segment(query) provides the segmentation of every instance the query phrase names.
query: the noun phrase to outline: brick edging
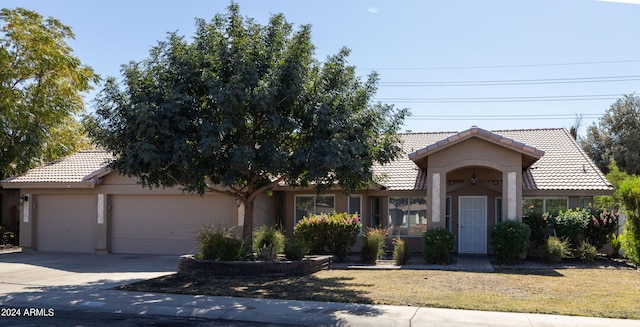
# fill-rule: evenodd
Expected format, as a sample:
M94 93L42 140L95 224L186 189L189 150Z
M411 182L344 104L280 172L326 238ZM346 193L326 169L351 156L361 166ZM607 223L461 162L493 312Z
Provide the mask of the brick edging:
M259 277L281 277L300 276L312 274L321 270L331 269L332 256L308 256L304 260L296 261L220 261L196 259L193 255L184 255L179 258L178 267L178 274L186 274L195 276L208 277L242 278Z

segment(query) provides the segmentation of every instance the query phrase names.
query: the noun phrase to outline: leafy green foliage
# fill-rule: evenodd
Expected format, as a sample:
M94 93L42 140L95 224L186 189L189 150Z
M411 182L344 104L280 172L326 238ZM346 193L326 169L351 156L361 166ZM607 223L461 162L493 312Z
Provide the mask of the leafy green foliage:
M571 257L571 248L569 244L569 240L565 237L566 238L561 238L554 236L550 236L543 247L543 259L550 263L559 263L565 258Z
M598 252L597 247L585 240L581 242L580 243L576 249L576 257L583 261L584 262L591 264L597 258Z
M608 172L607 165L614 159L622 171L631 174L640 174L640 142L636 142L640 137L640 97L633 95L626 95L622 98L617 100L600 119L598 125L594 124L588 128L586 138L581 142L584 150L594 161L602 171Z
M265 247L272 248L276 254L284 252L285 243L286 239L285 235L279 230L273 226L263 225L254 232L254 235L252 247L254 252L256 252L261 249Z
M526 223L510 220L506 220L493 227L491 234L491 240L496 254L496 258L499 263L505 264L509 264L517 262L521 259L521 256L527 252L531 235L531 229Z
M624 241L624 235L622 234L611 234L610 236L609 243L611 244L612 250L612 257L617 258L619 257L619 252L621 248Z
M455 252L454 235L448 229L441 227L433 229L428 229L424 234L424 256L427 263L443 264L447 264L452 261L454 250Z
M236 261L244 260L245 254L243 241L228 230L220 230L212 227L208 227L201 230L198 235L199 251L196 257L200 259L209 260Z
M387 229L379 228L368 228L365 232L363 236L363 247L361 253L361 257L364 263L371 264L375 264L378 259L384 258L385 254L385 249L384 249L387 233Z
M287 260L302 260L309 251L309 247L304 240L300 237L294 237L286 240L285 244L284 253Z
M546 240L547 236L547 228L549 224L550 219L548 214L544 214L537 212L531 211L523 215L522 221L529 226L531 233L530 240L542 244Z
M598 250L610 241L612 235L618 231L618 213L612 211L591 209L590 211L591 215L584 233L587 240Z
M635 264L640 266L640 183L640 176L634 176L623 181L619 186L618 193L622 200L625 206L627 217L624 229L622 247L625 252L625 256Z
M113 79L109 79L97 98L95 115L86 118L89 134L95 142L117 155L111 167L127 176L137 176L144 185L152 187L180 185L188 191L201 194L210 189L229 194L245 204L244 237L249 237L253 229L253 204L256 197L282 182L294 187L311 185L320 190L338 185L347 193L368 186L372 181L372 165L391 162L400 152L397 133L408 110L374 102L378 78L374 72L363 82L355 73L355 67L347 65L348 49L341 50L321 64L315 59L310 26L304 24L296 32L281 14L273 15L266 26L260 25L254 20L241 17L238 4L231 4L226 15L216 15L210 23L198 19L194 38L184 38L174 33L151 50L150 57L141 62L134 62L124 66L122 87Z
M584 208L580 208L575 210L571 209L562 212L556 217L554 217L554 228L556 235L561 238L566 238L573 244L577 244L577 237L580 233L584 233L592 217L590 212Z
M394 248L393 253L393 257L395 264L399 266L407 264L410 258L411 253L408 245L402 238L398 237L393 239L393 244Z
M330 215L324 214L303 218L294 227L294 235L303 239L310 247L310 252L313 254L330 253L336 255L339 261L344 262L347 257L347 251L355 242L361 228L361 224L357 215L351 215L347 213L334 213Z
M72 50L66 42L75 38L70 27L51 17L45 18L35 12L23 8L11 9L0 9L0 148L2 152L0 159L0 179L22 172L45 161L49 161L72 153L89 143L83 140L83 130L74 117L84 111L82 93L91 89L91 83L98 82L99 78L90 67L81 64L80 60L72 54Z

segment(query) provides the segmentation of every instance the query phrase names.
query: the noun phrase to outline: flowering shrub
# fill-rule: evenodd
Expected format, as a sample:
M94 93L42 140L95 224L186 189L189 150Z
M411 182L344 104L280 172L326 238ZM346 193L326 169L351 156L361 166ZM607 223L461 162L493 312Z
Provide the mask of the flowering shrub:
M508 220L495 225L491 233L491 240L496 253L496 258L499 263L510 264L519 261L522 255L526 253L529 246L529 242L531 234L531 228L525 223L512 220Z
M294 228L294 233L297 237L301 237L310 247L311 254L318 254L327 251L332 254L336 255L339 261L345 261L347 256L347 250L355 243L356 238L360 231L361 225L360 221L357 215L351 215L347 213L334 213L330 215L324 214L309 217L305 217L298 222Z
M451 262L454 251L455 251L454 236L448 229L441 227L433 229L428 229L424 235L424 256L427 262L428 263L443 264L447 264Z
M612 234L616 233L618 226L618 214L611 211L604 210L600 212L601 211L592 210L592 214L589 220L586 228L584 232L586 239L598 250L602 248L610 239Z

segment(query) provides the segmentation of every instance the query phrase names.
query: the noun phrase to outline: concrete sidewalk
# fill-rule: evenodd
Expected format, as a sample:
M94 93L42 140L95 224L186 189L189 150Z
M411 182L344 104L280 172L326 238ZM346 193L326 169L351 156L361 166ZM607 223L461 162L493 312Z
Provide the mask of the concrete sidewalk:
M114 313L194 317L213 319L260 322L282 325L356 326L560 326L640 326L640 321L634 320L611 319L532 314L489 312L427 308L304 301L277 300L130 292L108 290L113 286L138 280L175 273L176 258L159 256L90 255L38 253L0 255L0 303L3 308L12 307L63 310L77 310Z

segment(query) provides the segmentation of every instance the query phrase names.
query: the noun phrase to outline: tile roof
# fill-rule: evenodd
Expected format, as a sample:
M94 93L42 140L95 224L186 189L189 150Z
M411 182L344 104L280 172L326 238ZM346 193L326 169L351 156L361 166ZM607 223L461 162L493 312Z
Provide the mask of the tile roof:
M113 156L106 151L100 150L93 150L91 151L81 151L30 170L23 174L11 177L2 181L5 186L17 183L83 183L90 182L95 178L102 176L110 172L106 165L113 160Z
M613 188L602 173L588 157L566 129L562 128L548 129L500 130L491 132L487 137L496 138L502 137L506 140L512 140L514 145L539 154L544 153L531 167L523 172L523 190L572 190L611 191ZM462 133L452 132L440 132L436 133L414 133L400 134L404 155L388 165L373 167L379 183L389 190L420 190L427 189L426 180L426 174L415 165L409 158L408 154L417 154L426 152L447 144Z
M523 172L523 190L567 190L612 191L612 187L605 177L564 128L550 129L504 130L492 131L489 137L502 140L533 153L545 153L531 167ZM106 166L114 157L103 149L93 151L82 151L31 170L21 175L15 176L2 181L3 186L8 188L17 187L22 183L88 183L111 172ZM426 175L407 155L438 143L442 145L444 141L459 134L455 132L435 132L433 133L413 133L399 134L404 153L396 160L386 165L373 167L377 183L389 190L427 190Z

